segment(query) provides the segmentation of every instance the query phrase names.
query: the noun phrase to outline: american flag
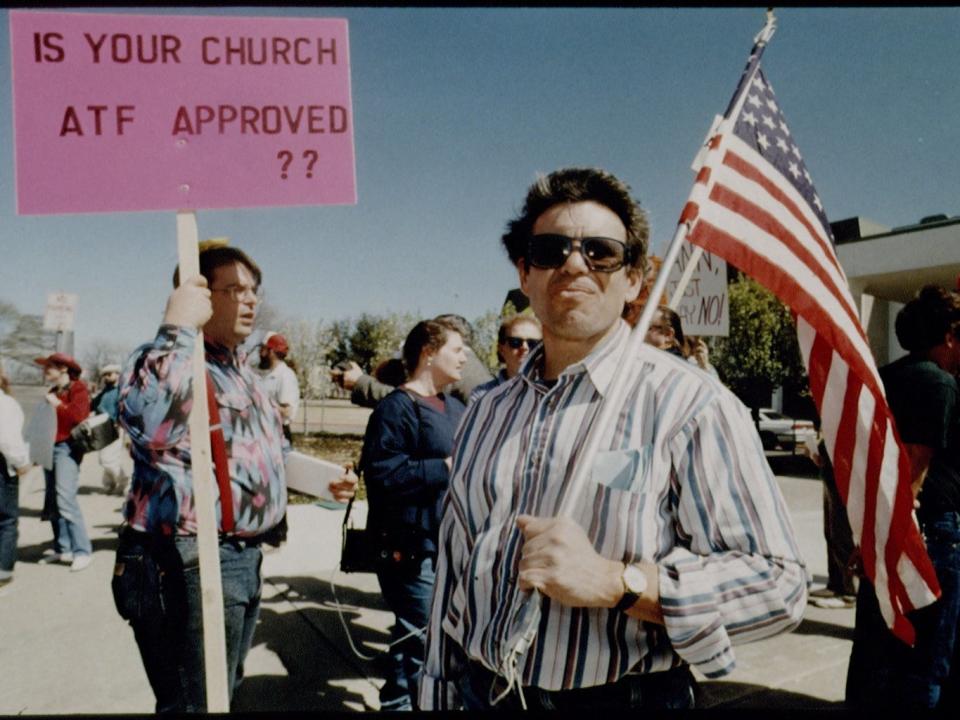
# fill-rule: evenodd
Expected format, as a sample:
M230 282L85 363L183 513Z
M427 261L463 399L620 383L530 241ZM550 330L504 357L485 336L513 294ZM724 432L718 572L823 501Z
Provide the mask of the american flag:
M715 135L709 137L695 183L680 220L689 226L688 240L729 262L761 283L791 309L796 321L799 342L839 491L845 502L854 537L861 550L864 571L874 585L884 619L897 636L913 645L915 632L904 613L935 601L940 589L913 515L909 460L900 440L843 270L837 260L831 230L809 174L770 85L759 66L765 42L758 36L743 76Z

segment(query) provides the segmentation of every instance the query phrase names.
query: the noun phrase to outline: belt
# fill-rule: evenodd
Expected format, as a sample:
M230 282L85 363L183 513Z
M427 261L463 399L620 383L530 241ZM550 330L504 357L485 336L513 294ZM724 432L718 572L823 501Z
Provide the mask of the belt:
M694 681L688 665L682 665L669 670L652 673L628 673L615 682L601 685L563 690L546 690L533 686L523 686L523 692L528 701L533 701L531 707L539 706L544 709L561 709L573 706L589 706L601 696L608 696L612 693L622 696L625 702L636 694L654 696L675 692L679 688L685 687L692 690ZM471 679L471 684L486 697L496 697L502 694L507 686L506 680L498 674L491 671L479 662L468 660L467 672Z
M177 537L197 539L195 535L183 536L169 536L156 533L150 533L137 530L129 526L124 526L120 532L121 538L127 539L149 545L166 544L173 544ZM267 533L255 536L242 536L220 533L218 540L220 545L228 544L240 549L259 547L268 537Z

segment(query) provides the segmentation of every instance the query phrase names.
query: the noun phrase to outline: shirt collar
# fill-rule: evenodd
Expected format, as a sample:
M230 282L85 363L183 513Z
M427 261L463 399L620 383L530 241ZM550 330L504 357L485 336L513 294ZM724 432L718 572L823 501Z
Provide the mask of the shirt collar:
M224 345L211 340L204 337L205 351L209 359L224 365L233 364L241 367L245 359L245 354L238 347L233 350Z
M618 319L616 329L600 342L588 356L564 369L560 374L558 380L563 381L565 377L586 373L599 394L604 396L613 378L620 361L620 357L631 332L630 326L623 319ZM542 377L545 350L542 342L524 362L518 373L528 385L543 388L537 383Z

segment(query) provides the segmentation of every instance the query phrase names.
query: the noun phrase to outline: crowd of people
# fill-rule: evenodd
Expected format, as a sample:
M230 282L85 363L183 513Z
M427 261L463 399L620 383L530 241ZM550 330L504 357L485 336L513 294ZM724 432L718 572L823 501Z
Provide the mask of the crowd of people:
M684 335L681 319L667 306L658 307L641 345L633 344L631 329L647 266L648 229L645 214L622 181L601 169L565 168L538 179L500 239L531 309L502 319L497 338L498 373L492 376L473 346L472 329L462 317L450 313L416 323L398 355L368 373L349 362L332 372L355 403L372 408L358 464L369 502L368 531L377 543L376 575L385 602L395 617L380 704L383 710L691 708L695 701L693 667L709 679L727 675L734 666L734 645L793 629L801 622L811 583L781 491L766 460L750 413L719 380L704 339ZM105 490L125 494L111 590L119 615L128 621L160 713L206 710L197 516L188 417L194 404L191 360L199 332L204 339L216 517L224 610L228 694L239 686L260 613L262 547L284 542L287 495L284 466L300 397L285 337L266 335L253 366L240 350L254 328L264 274L245 251L221 242L200 248L200 275L181 278L178 271L157 334L120 365L100 367L101 388L92 401L76 360L59 352L40 359L56 424L43 511L54 535L47 559L81 571L91 562L91 546L77 496L79 460L70 432L94 411L118 423L123 435L101 452ZM897 336L909 355L881 371L901 438L910 456L917 513L944 594L937 603L914 613L919 642L910 649L887 630L870 583L860 578L847 698L850 705L935 707L954 701L960 589L956 548L960 529L960 416L956 375L960 372L960 297L930 286L904 307L897 321ZM11 581L16 556L18 481L32 466L22 439L23 416L0 373L0 588ZM846 598L854 593L855 548L848 547L832 557L829 594ZM357 493L359 476L347 465L330 492L344 503ZM810 452L828 478L829 458L822 444ZM134 470L128 479L118 461L127 442ZM834 515L844 509L833 487Z

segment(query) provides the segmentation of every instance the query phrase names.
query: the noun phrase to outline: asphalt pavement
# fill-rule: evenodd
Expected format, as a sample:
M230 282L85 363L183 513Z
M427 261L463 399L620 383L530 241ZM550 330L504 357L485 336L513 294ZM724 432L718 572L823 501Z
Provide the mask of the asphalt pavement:
M114 609L110 586L122 498L103 492L97 455L85 457L81 470L80 502L93 543L94 561L87 570L72 573L67 566L38 564L52 537L49 523L39 520L43 497L43 475L38 469L22 480L19 555L14 581L0 593L0 715L153 713L153 700L131 631ZM386 646L392 615L384 608L374 575L341 573L337 570L343 510L305 504L290 506L288 543L265 554L262 614L246 665L246 677L230 709L237 712L284 711L361 711L378 709L377 692L382 682L377 656ZM699 706L744 709L836 709L841 699L853 628L853 609L829 610L808 606L802 625L792 633L737 647L737 669L723 680L700 683ZM816 588L825 582L826 550L822 535L821 484L808 465L788 457L771 457ZM357 502L354 513L362 526L366 507Z

